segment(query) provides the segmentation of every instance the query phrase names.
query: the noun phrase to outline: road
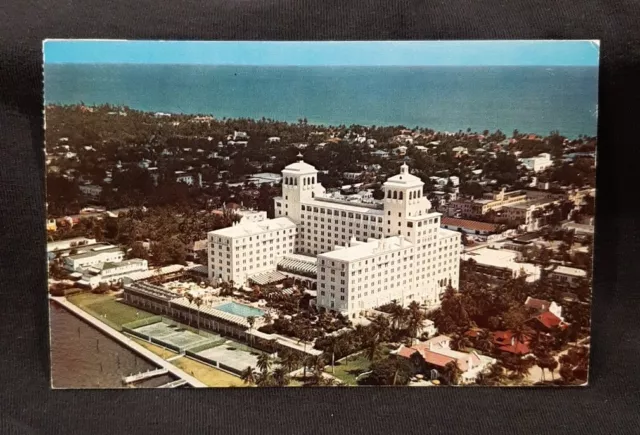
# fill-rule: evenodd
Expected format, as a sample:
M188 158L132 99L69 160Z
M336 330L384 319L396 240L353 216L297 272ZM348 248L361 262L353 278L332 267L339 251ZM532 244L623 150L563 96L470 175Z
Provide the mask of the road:
M201 388L207 387L205 384L161 358L123 334L110 327L71 303L63 297L58 297L50 296L50 299L79 317L86 321L99 330L128 348L149 360L159 367L163 368L176 377L185 381L190 385L194 387Z

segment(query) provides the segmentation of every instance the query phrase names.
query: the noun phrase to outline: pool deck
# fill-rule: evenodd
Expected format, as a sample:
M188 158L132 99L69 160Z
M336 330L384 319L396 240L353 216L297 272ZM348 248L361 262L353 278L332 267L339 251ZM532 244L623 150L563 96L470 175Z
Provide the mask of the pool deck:
M176 377L187 382L191 387L202 388L208 387L206 385L187 373L161 358L123 334L110 327L68 301L63 297L59 297L49 296L50 299L93 326L113 339L167 371Z

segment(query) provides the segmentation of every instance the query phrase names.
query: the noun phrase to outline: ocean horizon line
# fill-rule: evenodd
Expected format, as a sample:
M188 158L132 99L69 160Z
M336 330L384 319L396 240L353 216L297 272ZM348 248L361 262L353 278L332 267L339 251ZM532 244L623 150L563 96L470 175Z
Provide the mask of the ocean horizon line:
M284 68L307 68L312 69L319 68L400 68L407 69L454 68L458 69L473 68L572 68L598 69L598 65L546 64L525 65L515 64L492 64L444 65L404 65L400 64L394 65L384 64L374 65L376 64L363 65L343 64L309 65L273 64L250 64L228 63L180 63L176 62L168 63L164 63L148 62L144 63L138 62L110 62L74 61L70 62L62 61L45 61L43 66L52 65L80 65L85 66L89 65L138 66L182 66L229 67Z

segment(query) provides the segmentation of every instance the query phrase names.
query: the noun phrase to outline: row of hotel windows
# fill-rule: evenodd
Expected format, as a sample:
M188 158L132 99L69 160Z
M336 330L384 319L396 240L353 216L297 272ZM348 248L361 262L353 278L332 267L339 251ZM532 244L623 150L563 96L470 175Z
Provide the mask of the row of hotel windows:
M451 285L455 282L450 278L443 278L438 280L437 283L440 287L444 287L448 285ZM378 280L378 293L382 292L383 290L386 291L390 288L393 289L395 284L392 282L388 285L381 286L381 280ZM363 295L362 293L358 293L351 296L351 300L360 299ZM335 298L335 286L331 286L330 298ZM403 279L402 284L398 284L397 287L406 285L407 281ZM326 291L321 289L320 294L322 296L326 296ZM370 292L366 291L364 293L364 297L368 296ZM358 286L357 291L362 291L362 286ZM345 293L344 288L340 288L340 293ZM371 290L372 296L375 292L375 288ZM409 283L411 284L413 278L409 278ZM340 299L345 300L345 296L341 296ZM320 288L325 288L323 283ZM413 298L413 294L409 297ZM365 289L367 286L365 283Z
M283 182L286 185L298 185L297 178L295 177L284 177ZM302 184L305 185L310 185L315 184L316 180L315 176L311 176L313 177L303 177L302 180Z
M254 236L256 240L261 240L260 234L257 235L248 237L240 238L223 238L221 237L211 238L210 242L214 243L223 244L229 244L232 240L234 244L239 244L246 243L248 238L248 241L253 241ZM289 234L292 235L295 233L292 227L291 229L278 231L266 233L267 234L262 234L262 239L265 240L271 237Z
M376 221L376 216L372 216L358 213L341 211L339 210L327 209L320 207L313 207L309 206L301 205L301 210L304 211L314 212L324 214L353 218L359 219L366 220ZM382 222L382 217L377 217L378 222Z

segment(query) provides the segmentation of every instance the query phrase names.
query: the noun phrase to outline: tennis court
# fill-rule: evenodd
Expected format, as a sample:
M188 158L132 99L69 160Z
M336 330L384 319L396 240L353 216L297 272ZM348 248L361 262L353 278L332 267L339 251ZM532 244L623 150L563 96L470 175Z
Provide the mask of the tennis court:
M199 355L230 367L240 372L249 366L255 368L257 364L258 351L253 352L254 354L246 350L246 346L240 346L236 343L231 341L224 342L224 344L198 352Z
M178 325L161 322L158 322L153 324L140 327L135 329L135 331L142 334L156 339L177 347L183 349L203 344L206 342L211 341L212 337L201 336L188 330L183 329Z

